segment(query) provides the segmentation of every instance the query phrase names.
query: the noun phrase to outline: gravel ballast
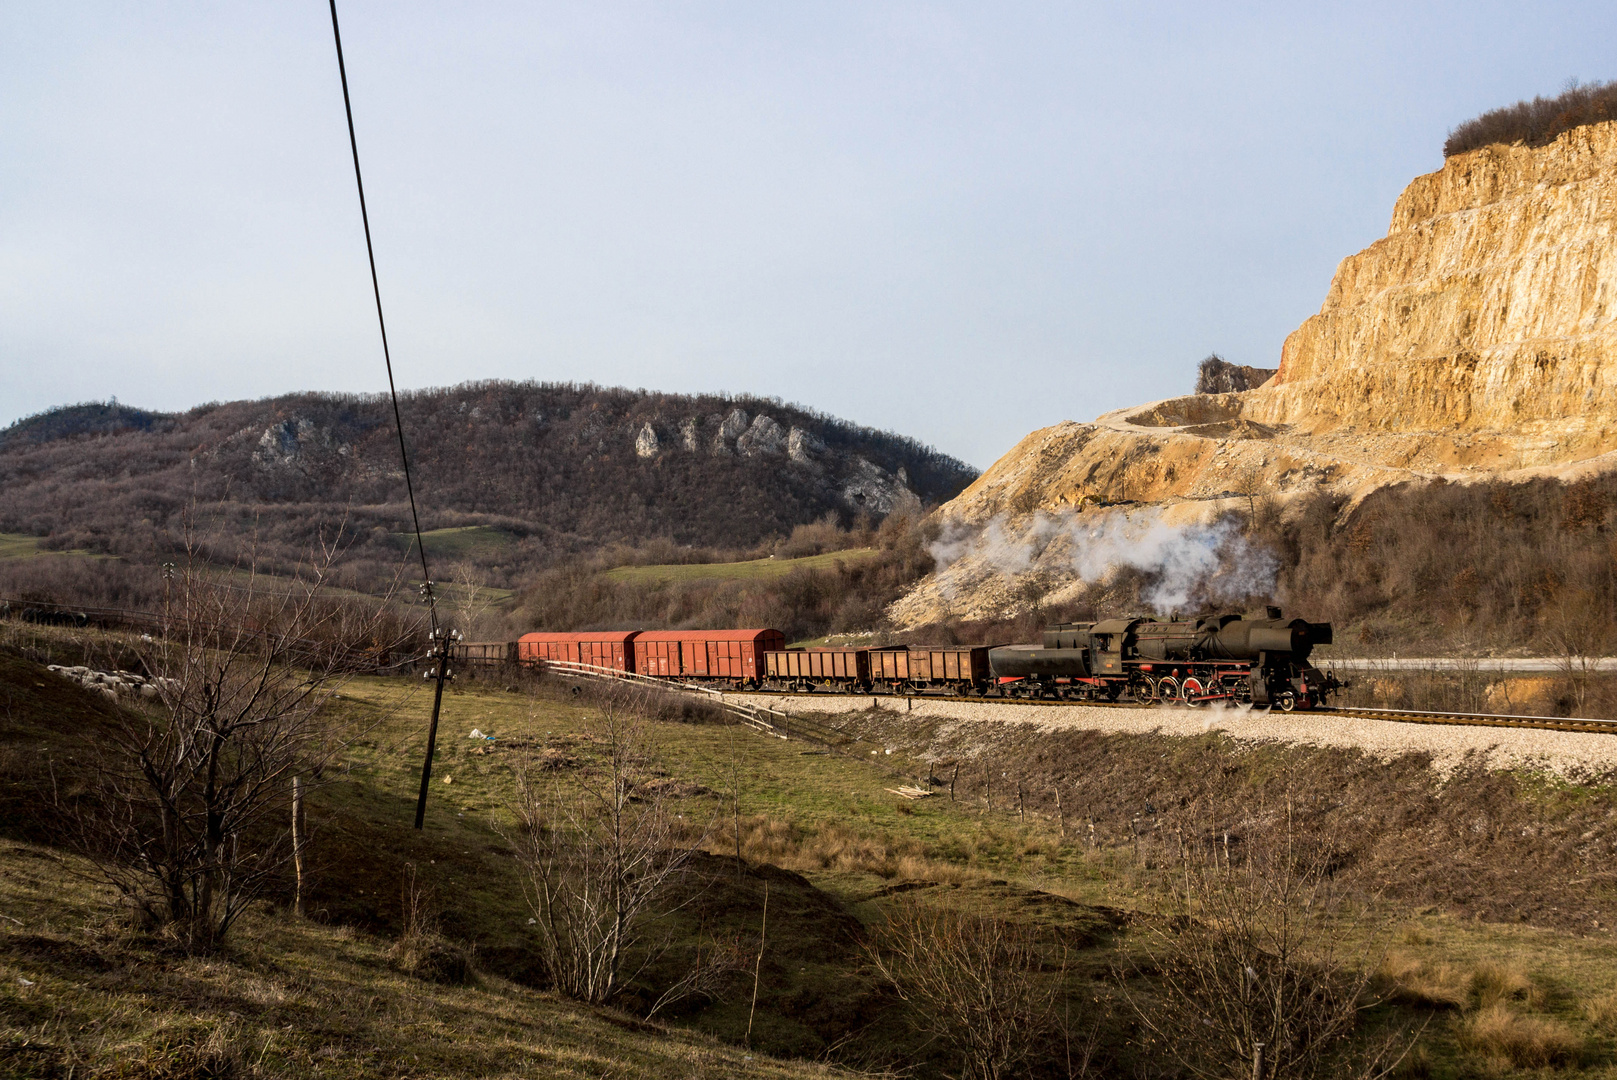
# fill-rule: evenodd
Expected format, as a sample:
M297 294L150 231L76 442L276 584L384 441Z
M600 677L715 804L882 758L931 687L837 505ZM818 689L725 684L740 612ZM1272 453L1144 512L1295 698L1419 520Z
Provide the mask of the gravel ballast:
M1284 714L1246 708L1100 707L1085 705L1044 705L916 699L906 714L918 719L1023 724L1051 730L1091 730L1112 733L1194 736L1217 730L1239 741L1270 742L1357 749L1385 759L1411 753L1427 753L1436 769L1445 773L1471 755L1482 755L1491 768L1542 768L1567 776L1617 769L1617 735L1414 723L1303 713ZM789 713L831 714L869 709L871 696L814 695L734 695L735 699ZM904 698L877 698L886 708L906 711Z

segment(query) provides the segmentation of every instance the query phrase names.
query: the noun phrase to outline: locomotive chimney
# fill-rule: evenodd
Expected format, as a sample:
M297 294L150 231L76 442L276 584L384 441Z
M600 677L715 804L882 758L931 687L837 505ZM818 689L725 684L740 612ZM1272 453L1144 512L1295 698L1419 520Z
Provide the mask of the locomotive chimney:
M1280 619L1282 616L1282 608L1271 605L1266 608L1267 617L1271 619Z

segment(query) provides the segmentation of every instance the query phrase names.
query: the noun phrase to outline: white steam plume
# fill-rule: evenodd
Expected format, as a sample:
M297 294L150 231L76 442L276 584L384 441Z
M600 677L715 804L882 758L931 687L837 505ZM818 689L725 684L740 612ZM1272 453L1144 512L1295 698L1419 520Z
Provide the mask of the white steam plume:
M1158 507L1129 512L1124 510L1039 512L1013 532L1002 515L979 527L949 525L929 550L938 564L938 587L947 596L972 581L994 576L1013 578L1037 569L1059 579L1077 579L1087 584L1102 583L1122 568L1134 568L1156 578L1142 598L1158 614L1184 609L1194 600L1236 599L1273 593L1279 565L1271 553L1247 539L1237 522L1227 519L1209 524L1166 524Z

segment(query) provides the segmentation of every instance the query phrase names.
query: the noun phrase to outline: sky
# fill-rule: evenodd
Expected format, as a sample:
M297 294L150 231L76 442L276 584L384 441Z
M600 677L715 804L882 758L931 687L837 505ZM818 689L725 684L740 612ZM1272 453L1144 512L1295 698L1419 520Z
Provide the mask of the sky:
M678 3L339 0L343 37L395 372L402 389L481 379L527 379L775 397L904 434L985 468L1034 428L1190 391L1204 355L1273 368L1286 335L1319 308L1338 262L1384 235L1396 196L1414 176L1440 168L1446 132L1480 111L1616 74L1617 5L1589 3L922 3L916 2ZM109 399L158 411L307 390L377 392L386 386L326 2L13 2L0 6L0 425L60 404Z

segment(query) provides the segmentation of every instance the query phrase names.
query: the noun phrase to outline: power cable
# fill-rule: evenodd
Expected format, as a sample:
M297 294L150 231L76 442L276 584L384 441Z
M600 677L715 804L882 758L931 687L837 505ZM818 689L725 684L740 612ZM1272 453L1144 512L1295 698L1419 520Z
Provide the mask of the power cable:
M430 639L437 653L438 665L434 698L414 827L420 831L424 826L424 818L444 685L447 676L450 642L448 633L441 630L438 621L433 583L429 570L417 509L399 403L391 361L360 162L335 0L329 0L333 32L362 219L381 339L416 544L423 574L422 592L429 606Z

